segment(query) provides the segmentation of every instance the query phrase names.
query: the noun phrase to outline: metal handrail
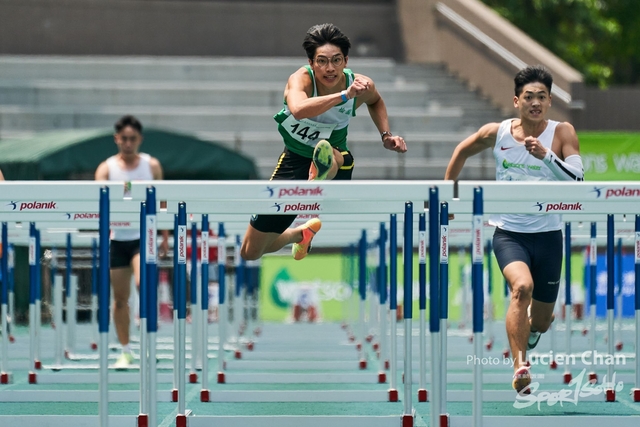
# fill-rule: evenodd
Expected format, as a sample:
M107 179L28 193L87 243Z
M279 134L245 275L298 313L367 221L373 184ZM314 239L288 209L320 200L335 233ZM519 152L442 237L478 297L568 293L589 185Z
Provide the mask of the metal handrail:
M529 65L510 51L476 27L453 10L441 2L438 2L435 7L437 11L467 33L517 69L519 70ZM571 103L572 99L571 94L555 85L552 88L552 94L567 104Z

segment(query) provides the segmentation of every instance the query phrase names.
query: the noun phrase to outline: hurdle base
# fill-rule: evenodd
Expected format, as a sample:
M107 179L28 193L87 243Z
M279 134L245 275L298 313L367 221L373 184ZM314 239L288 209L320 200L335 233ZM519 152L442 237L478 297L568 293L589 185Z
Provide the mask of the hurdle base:
M91 343L90 346L91 349L95 351L99 348L98 347L97 343Z
M389 370L390 368L390 364L389 360L385 360L384 363L384 368L385 370Z
M390 389L388 392L389 400L389 402L398 402L398 390L394 389Z
M623 347L623 342L617 342L615 345L615 349L618 351L622 351Z
M13 382L12 380L12 376L11 374L6 372L2 372L1 374L0 372L0 384L9 384Z
M200 401L203 402L210 402L210 390L208 390L202 389L200 395Z
M10 343L14 343L15 341L15 337L13 335L9 335L9 341Z
M42 364L40 360L34 360L34 368L37 370L41 370L42 368Z
M225 373L223 372L218 372L217 377L217 382L220 384L224 384L225 382Z
M359 368L362 370L367 369L367 363L366 359L361 359L359 362Z
M593 372L590 372L588 375L588 379L589 383L595 384L598 382L598 378L597 373Z
M365 342L371 343L373 339L373 335L367 335L365 339L367 341Z
M248 351L253 351L254 349L254 343L253 341L249 341L246 345Z
M386 383L386 373L382 372L379 372L378 377L378 383Z
M554 360L552 361L551 361L550 365L550 369L554 370L558 368L558 365L556 361Z
M504 350L502 354L504 359L505 359L509 358L510 354L510 350Z
M187 416L184 414L178 414L176 417L176 427L187 427Z
M374 351L378 351L379 347L379 343L375 342L377 343L373 343L372 346L372 347Z
M448 413L446 414L440 414L439 421L439 423L440 427L449 427L450 419L449 420L449 415Z
M616 397L615 390L613 389L608 389L605 391L606 401L607 402L614 402L616 401Z
M362 347L363 346L359 343L356 344L356 349L357 351L361 351Z
M410 415L405 414L402 418L402 427L413 427L414 420L413 415L408 414Z
M176 389L172 389L171 394L172 402L178 402L178 390Z
M426 389L419 389L418 392L418 401L421 402L427 402L428 400L428 393Z
M350 342L354 342L355 340L355 336L353 335L349 335L348 340Z
M35 372L29 372L28 377L28 383L31 384L36 384L37 382L37 376Z
M234 355L235 359L241 359L242 357L242 352L239 350L235 350Z
M565 373L563 376L563 380L564 384L569 384L572 380L572 374L570 373Z
M148 427L148 415L146 414L139 414L137 420L137 427Z
M640 388L635 388L631 390L632 396L633 403L634 402L640 402Z
M193 372L189 374L189 382L193 384L198 382L198 377L197 373L193 373Z
M492 350L493 346L493 341L489 340L491 341L488 341L485 345L486 350L488 350L488 351Z

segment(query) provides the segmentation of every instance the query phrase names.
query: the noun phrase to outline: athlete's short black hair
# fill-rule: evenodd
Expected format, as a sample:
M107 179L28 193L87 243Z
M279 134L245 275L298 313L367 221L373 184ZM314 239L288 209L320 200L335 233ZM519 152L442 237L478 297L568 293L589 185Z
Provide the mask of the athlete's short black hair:
M347 58L351 44L347 36L342 33L334 24L328 23L313 26L307 31L302 45L306 52L309 59L314 59L317 48L327 44L331 44L339 47L343 55Z
M142 134L142 130L143 128L141 122L135 117L131 115L125 115L116 122L114 126L116 133L118 133L128 126L133 128Z
M533 66L529 66L519 71L514 78L515 88L515 96L519 97L523 90L523 87L527 84L537 82L543 83L546 87L550 95L553 81L552 76L548 69L541 65L535 65Z

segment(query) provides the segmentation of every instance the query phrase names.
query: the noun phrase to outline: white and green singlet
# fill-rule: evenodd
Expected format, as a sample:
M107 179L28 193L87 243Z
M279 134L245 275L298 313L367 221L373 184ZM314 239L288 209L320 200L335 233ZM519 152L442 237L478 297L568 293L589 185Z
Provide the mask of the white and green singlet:
M285 98L283 109L273 117L278 124L278 129L284 140L285 146L291 151L302 156L311 158L315 146L320 139L326 139L334 147L340 151L347 151L347 137L349 120L356 115L356 97L336 105L324 113L314 117L296 120L289 110ZM343 71L346 78L346 85L344 89L348 88L354 80L354 73L346 67ZM317 88L313 70L307 64L306 68L313 83L313 90L312 97L317 96Z

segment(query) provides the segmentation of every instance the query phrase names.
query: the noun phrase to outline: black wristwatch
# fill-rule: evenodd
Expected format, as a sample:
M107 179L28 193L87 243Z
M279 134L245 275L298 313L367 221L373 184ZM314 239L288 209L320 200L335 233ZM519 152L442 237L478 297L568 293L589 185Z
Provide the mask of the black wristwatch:
M381 138L383 142L384 140L384 136L393 136L391 132L389 131L385 131L381 133Z

